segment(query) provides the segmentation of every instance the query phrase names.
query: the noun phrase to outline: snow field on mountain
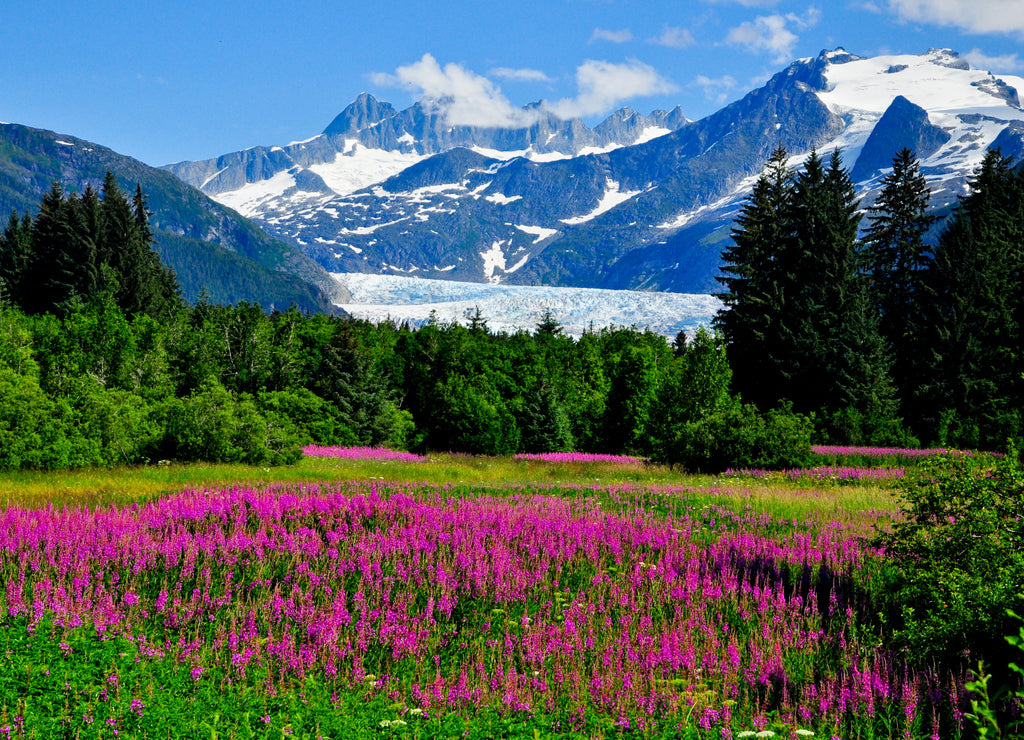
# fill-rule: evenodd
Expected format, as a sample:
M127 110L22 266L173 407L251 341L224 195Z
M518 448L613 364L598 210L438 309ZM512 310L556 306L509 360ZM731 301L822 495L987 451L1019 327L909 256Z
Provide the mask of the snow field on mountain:
M418 326L428 322L433 311L439 321L466 324L478 308L492 331L533 330L548 310L568 334L577 337L592 327L598 329L608 326L637 326L667 337L675 337L681 330L692 336L699 325L708 326L721 303L711 295L538 286L495 285L398 276L351 273L331 273L333 277L352 294L351 302L339 305L354 317L374 321L392 320Z
M845 121L843 133L819 149L826 152L839 148L843 153L845 163L852 168L873 128L895 97L902 95L912 103L928 111L930 121L951 133L951 140L921 164L925 167L941 167L961 174L970 173L981 161L987 147L1003 129L1005 121L1024 120L1024 111L1009 104L1007 100L985 90L982 86L992 87L998 79L1024 93L1024 78L1002 75L997 78L985 71L944 66L958 63L958 58L945 50L934 50L927 55L889 55L830 64L825 72L829 90L818 93L818 98ZM976 119L969 122L960 118L961 113L986 116L996 120Z
M604 194L596 207L588 213L575 217L560 219L563 223L570 225L577 225L591 220L641 193L643 191L621 191L619 182L606 177L606 189Z
M308 169L321 177L326 185L338 195L348 195L364 188L383 181L425 158L425 156L414 152L389 151L380 149L367 148L355 140L346 140L345 150L337 154L333 162L308 166Z

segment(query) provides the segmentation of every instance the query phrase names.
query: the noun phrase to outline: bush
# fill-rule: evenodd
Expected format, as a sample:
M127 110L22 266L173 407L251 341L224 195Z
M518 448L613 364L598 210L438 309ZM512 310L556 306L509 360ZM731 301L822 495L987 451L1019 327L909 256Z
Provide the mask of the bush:
M115 388L104 388L88 377L73 379L74 393L70 400L74 407L75 427L96 450L97 462L105 465L145 463L154 454L164 434L164 429L153 407L141 395Z
M889 416L878 416L865 413L851 406L832 413L822 419L823 434L829 443L838 445L871 446L876 447L885 446L911 448L920 447L920 442L903 425L900 419Z
M355 446L360 442L352 430L342 420L336 409L319 396L302 387L280 391L268 391L259 395L256 400L260 412L265 415L276 416L289 426L296 437L308 438L311 442L321 445Z
M1024 579L1024 479L1015 449L993 463L989 456L938 456L924 460L916 474L903 479L903 517L877 541L885 547L891 567L888 587L884 589L889 617L895 625L894 637L913 660L933 660L961 666L969 651L971 664L980 658L1005 673L1005 643L1001 637L1011 631L1007 608L1021 603Z
M69 438L67 426L63 421L68 410L50 398L43 392L35 378L19 375L0 362L0 469L16 470L20 468L41 469L53 469L65 467L76 460L76 444Z
M253 464L283 464L295 462L301 458L304 439L295 434L294 429L283 416L272 413L262 416L251 398L245 394L236 397L218 383L206 382L186 399L173 399L166 405L166 435L163 447L166 456L184 461L233 462Z
M807 466L811 459L811 441L813 433L813 417L793 413L787 409L774 410L762 415L753 405L742 405L738 402L698 420L683 424L660 451L659 461L679 465L691 472L719 473L729 468L782 469Z

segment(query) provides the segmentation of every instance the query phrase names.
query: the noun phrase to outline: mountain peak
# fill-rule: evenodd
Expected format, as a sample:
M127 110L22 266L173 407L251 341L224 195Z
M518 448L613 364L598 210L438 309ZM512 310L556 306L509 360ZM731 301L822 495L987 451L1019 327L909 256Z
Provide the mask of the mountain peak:
M822 50L819 54L817 58L831 64L843 64L855 61L861 60L863 57L847 52L843 47L839 46L832 50Z
M865 180L874 174L891 166L892 156L904 148L911 149L920 160L927 159L950 139L950 134L930 122L927 111L901 95L897 95L874 126L851 172L852 178L857 181Z
M379 101L368 92L363 92L351 103L324 129L323 133L329 135L353 134L368 127L394 116L397 112L391 104Z

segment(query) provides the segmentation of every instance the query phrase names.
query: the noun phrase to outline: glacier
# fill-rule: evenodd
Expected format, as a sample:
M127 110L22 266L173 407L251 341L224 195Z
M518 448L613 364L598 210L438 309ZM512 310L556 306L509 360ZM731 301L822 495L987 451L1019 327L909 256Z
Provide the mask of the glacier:
M352 300L337 305L356 318L377 322L388 320L416 327L426 324L433 316L438 322L467 324L478 309L492 332L533 331L547 312L562 326L565 333L577 338L587 332L609 327L637 327L672 339L681 331L692 337L699 326L708 327L722 303L712 295L544 286L520 286L439 280L415 277L353 273L330 273L349 292Z

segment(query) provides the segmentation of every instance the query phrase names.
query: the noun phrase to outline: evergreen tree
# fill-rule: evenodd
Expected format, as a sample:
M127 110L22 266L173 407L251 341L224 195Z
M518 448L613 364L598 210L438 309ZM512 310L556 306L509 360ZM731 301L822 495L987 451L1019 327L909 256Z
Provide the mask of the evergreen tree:
M930 259L924 237L936 218L928 212L930 190L913 153L905 148L894 157L892 171L881 180L882 190L868 213L869 225L863 237L865 268L870 276L872 294L880 315L880 331L890 345L893 355L893 377L904 409L913 416L917 416L914 392L921 382L921 358L927 356L927 348L921 343L926 331L919 313L924 273Z
M820 179L807 177L807 205L802 201L799 182L796 203L798 240L805 268L801 282L805 289L804 324L807 334L800 338L805 350L799 355L809 372L797 377L791 397L799 410L823 412L827 420L839 415L857 419L857 426L840 435L834 426L832 437L838 442L885 442L887 437L902 436L895 418L895 390L891 378L891 360L879 327L879 317L869 298L869 284L861 269L862 258L857 237L861 216L853 182L843 165L839 151L835 149ZM809 162L806 172L811 174L814 165Z
M924 408L932 410L927 420L942 442L974 447L1001 447L1009 436L1020 438L1024 432L1020 408L1024 400L1022 326L1024 303L1021 292L1024 269L1024 174L1012 168L1010 160L997 151L989 151L970 182L970 191L962 200L939 237L934 258L927 269L924 325L933 333L927 338L933 350L928 376L923 386Z
M725 337L736 390L765 410L789 402L800 412L824 411L827 417L851 408L859 423L878 424L891 418L894 408L888 356L867 297L867 285L860 270L857 238L860 216L854 186L837 150L826 164L813 150L795 177L785 167L785 153L778 149L753 191L733 231L734 246L723 254L728 292L720 295L728 308L717 315L715 323Z
M80 204L77 199L65 196L62 186L56 181L43 197L33 224L30 243L31 252L20 289L22 305L30 314L63 310L73 298L86 299L96 288L96 261L95 246L85 231Z
M0 304L11 303L21 305L21 284L27 268L31 251L32 220L28 212L20 219L16 210L12 210L9 220L0 239L0 300Z
M106 265L112 268L115 279L123 272L123 265L128 247L132 239L135 222L129 203L112 172L107 171L102 188L102 198L100 210L100 238L97 244L97 256L101 265Z
M726 287L717 296L726 307L715 316L714 325L724 338L734 374L734 387L745 398L764 408L774 406L781 397L785 359L779 355L782 311L796 288L792 272L793 228L792 214L793 174L786 165L787 153L781 147L776 149L737 219L732 234L732 244L722 252L722 275L716 279Z

